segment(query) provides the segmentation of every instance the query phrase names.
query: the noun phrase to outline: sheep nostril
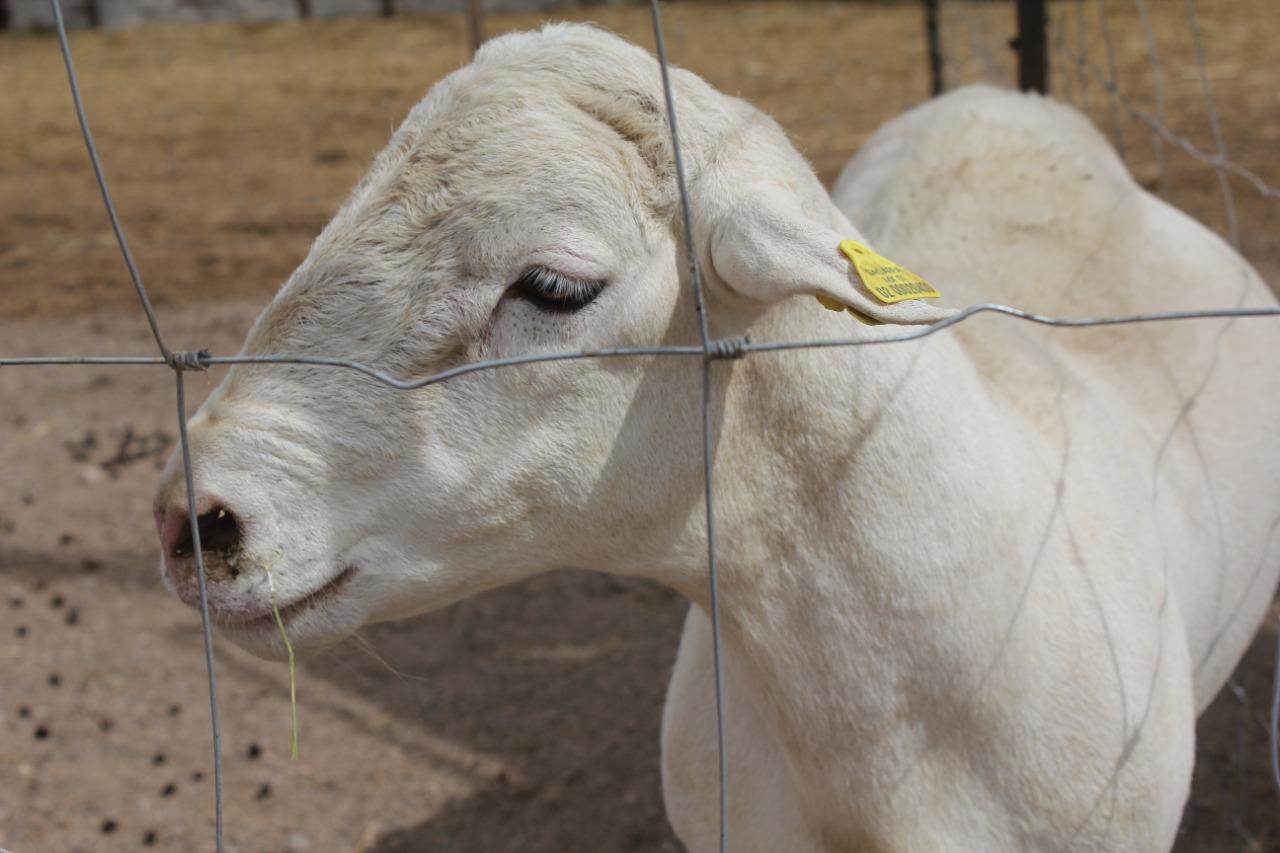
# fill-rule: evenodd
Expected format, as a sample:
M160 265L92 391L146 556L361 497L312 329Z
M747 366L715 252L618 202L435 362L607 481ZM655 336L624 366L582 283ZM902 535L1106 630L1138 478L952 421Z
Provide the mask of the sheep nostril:
M202 549L208 552L216 553L226 558L233 558L241 548L241 530L236 516L224 507L216 507L198 517L198 526ZM190 534L188 529L185 544L189 552L191 548Z

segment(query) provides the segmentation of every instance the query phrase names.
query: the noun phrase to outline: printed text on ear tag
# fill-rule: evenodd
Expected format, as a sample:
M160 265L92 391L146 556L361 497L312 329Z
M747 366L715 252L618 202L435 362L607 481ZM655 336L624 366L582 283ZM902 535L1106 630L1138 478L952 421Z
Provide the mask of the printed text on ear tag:
M910 299L939 298L940 294L924 279L876 253L867 246L852 240L843 240L838 248L850 259L867 289L882 303L895 303Z

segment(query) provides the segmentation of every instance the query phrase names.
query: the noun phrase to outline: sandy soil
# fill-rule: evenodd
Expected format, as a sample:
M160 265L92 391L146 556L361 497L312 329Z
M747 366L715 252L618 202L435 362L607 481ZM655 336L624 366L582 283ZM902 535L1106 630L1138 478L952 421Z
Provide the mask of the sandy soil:
M563 572L421 618L380 628L300 666L302 759L290 763L286 672L219 642L229 840L236 851L549 851L679 850L663 818L656 757L661 700L684 606L673 594L647 584ZM53 850L211 850L212 794L207 701L197 619L160 590L148 510L156 470L175 438L172 377L162 369L0 369L0 846L19 852ZM461 20L442 17L253 26L163 27L75 36L85 94L120 209L168 333L178 347L230 352L399 119L433 80L465 61ZM50 37L5 35L0 50L0 353L149 353L147 333L102 215ZM877 124L926 96L920 17L913 5L698 4L671 5L666 26L673 57L726 90L749 97L779 118L827 181ZM1280 810L1268 778L1264 718L1276 637L1272 628L1259 637L1237 676L1244 701L1227 691L1201 722L1200 760L1179 850L1280 850ZM1280 89L1274 85L1279 27L1268 0L1200 0L1200 12L1231 158L1279 185ZM1173 127L1206 149L1213 146L1180 3L1152 5ZM951 80L978 79L1008 63L1001 42L1011 25L1006 8L950 5L946 17ZM1280 282L1278 207L1234 179L1243 246L1265 274ZM1168 195L1214 227L1225 227L1220 188L1205 167L1166 147ZM1116 8L1109 23L1121 82L1144 109L1154 109L1146 42L1134 13ZM1079 24L1064 5L1057 15L1061 46L1106 66L1105 43L1096 17ZM1120 121L1125 148L1140 180L1157 187L1156 152L1139 124ZM635 8L579 13L648 44L648 19ZM1054 80L1064 97L1085 101L1076 70L1059 63ZM1104 128L1113 126L1108 99L1095 85L1088 106ZM491 31L532 25L531 15L490 18ZM193 405L217 379L190 378Z

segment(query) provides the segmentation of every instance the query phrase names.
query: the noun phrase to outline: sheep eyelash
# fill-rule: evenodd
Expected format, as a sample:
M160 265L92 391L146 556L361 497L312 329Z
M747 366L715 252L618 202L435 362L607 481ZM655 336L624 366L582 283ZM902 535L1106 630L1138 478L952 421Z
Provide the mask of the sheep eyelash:
M602 280L581 280L543 266L535 266L525 270L510 288L512 294L539 309L551 313L573 313L585 307L597 298L606 286L606 282Z

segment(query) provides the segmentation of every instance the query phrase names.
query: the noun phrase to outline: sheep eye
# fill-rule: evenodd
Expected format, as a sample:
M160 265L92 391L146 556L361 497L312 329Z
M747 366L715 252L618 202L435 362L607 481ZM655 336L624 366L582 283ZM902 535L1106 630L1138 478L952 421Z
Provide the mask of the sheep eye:
M521 274L509 290L513 295L531 304L540 310L552 313L572 313L584 308L600 295L607 283L602 280L586 281L577 279L544 267L531 267Z

